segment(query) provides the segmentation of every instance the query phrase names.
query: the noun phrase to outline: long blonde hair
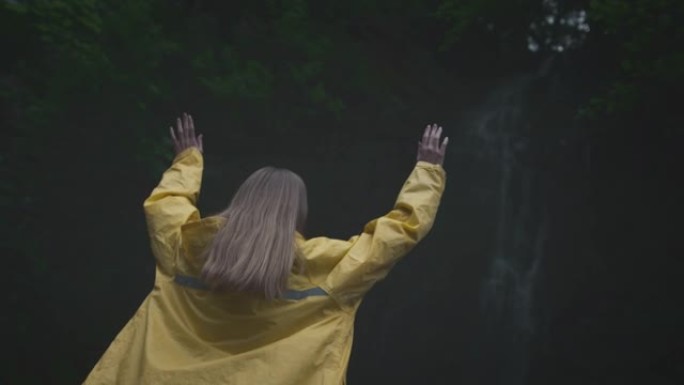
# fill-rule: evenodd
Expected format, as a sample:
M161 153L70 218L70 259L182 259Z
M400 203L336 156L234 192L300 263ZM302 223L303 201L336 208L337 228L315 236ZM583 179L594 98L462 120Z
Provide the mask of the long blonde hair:
M308 211L306 186L301 178L291 170L268 167L261 168L253 173L243 182L234 195L229 206L217 215L227 218L225 225L218 231L209 247L205 250L202 277L213 289L221 288L261 294L267 299L279 298L286 289L288 277L294 265L296 249L295 231L303 231Z

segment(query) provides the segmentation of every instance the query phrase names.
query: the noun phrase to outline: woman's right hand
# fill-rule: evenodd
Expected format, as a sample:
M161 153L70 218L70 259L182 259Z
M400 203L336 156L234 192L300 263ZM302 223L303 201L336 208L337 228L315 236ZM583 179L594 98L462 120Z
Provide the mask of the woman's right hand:
M440 137L442 133L442 127L435 124L427 126L424 132L422 140L418 144L418 150L417 161L424 161L442 166L443 164L445 153L448 142L448 137L445 137L440 146Z
M175 151L177 155L189 147L197 147L203 154L203 133L196 137L195 132L194 122L191 115L184 113L182 119L177 117L177 133L174 133L173 127L169 128Z

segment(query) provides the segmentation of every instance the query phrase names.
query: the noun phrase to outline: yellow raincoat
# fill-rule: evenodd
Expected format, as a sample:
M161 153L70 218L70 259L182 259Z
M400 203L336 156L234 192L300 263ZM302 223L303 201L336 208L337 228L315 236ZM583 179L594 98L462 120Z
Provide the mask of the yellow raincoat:
M201 218L195 205L200 190L204 159L197 148L191 147L178 154L158 185L144 204L152 251L157 263L154 287L132 318L114 340L86 379L84 384L165 384L211 385L224 384L267 385L274 384L309 385L344 384L353 338L354 317L363 297L375 283L385 277L393 265L422 239L432 226L445 185L446 177L443 167L422 161L418 162L402 188L393 210L365 225L362 233L346 241L320 237L305 239L297 232L296 240L305 268L303 273L291 273L286 298L270 301L239 293L217 293L208 291L198 277L203 262L197 257L226 219L215 217Z

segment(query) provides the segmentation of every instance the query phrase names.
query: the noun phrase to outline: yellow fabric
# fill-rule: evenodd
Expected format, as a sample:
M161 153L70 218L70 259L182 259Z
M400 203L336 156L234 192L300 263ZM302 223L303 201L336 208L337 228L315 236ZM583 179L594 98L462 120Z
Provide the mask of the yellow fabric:
M203 165L203 155L194 147L181 152L143 205L148 225L151 247L157 266L154 287L132 318L114 340L86 379L84 384L166 384L214 385L219 384L255 384L338 385L344 383L352 345L354 318L364 294L425 236L432 226L446 182L446 175L442 167L425 162L418 162L403 186L393 209L387 214L368 223L362 233L347 240L339 240L322 237L307 239L297 232L296 240L305 268L303 273L293 273L289 280L289 289L303 290L319 287L328 294L296 299L265 300L238 293L215 293L178 284L173 280L177 275L197 277L203 263L197 257L226 219L216 217L201 218L196 206L201 184Z

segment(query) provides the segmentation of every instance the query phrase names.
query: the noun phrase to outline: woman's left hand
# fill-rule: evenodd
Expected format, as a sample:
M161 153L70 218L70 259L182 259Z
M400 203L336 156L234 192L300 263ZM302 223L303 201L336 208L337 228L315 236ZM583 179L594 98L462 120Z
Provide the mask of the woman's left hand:
M195 132L194 123L192 117L186 113L184 113L182 119L177 117L177 131L175 134L172 126L169 128L174 145L174 149L177 155L185 149L195 146L203 153L203 135L195 136Z

